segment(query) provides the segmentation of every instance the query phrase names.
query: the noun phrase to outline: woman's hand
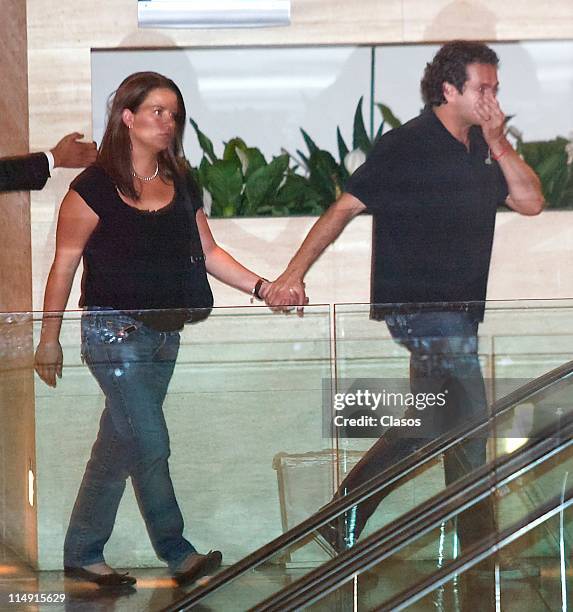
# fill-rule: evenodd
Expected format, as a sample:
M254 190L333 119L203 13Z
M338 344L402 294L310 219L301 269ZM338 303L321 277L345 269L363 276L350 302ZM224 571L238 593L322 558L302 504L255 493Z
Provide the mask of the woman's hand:
M38 346L35 355L35 359L34 363L36 372L41 379L48 385L52 387L56 387L56 377L62 378L63 352L59 341L55 341L45 342L41 341Z
M272 282L265 280L264 279L258 292L259 295L263 301L264 301L267 294L272 285Z

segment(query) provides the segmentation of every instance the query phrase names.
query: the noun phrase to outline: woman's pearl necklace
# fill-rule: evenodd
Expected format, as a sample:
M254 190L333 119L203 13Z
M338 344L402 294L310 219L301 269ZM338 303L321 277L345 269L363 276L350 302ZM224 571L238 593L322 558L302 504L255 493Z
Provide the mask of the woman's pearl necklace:
M141 176L136 173L135 170L132 170L132 176L142 181L148 182L156 178L158 174L159 167L158 166L158 162L156 162L156 168L154 173L150 176Z

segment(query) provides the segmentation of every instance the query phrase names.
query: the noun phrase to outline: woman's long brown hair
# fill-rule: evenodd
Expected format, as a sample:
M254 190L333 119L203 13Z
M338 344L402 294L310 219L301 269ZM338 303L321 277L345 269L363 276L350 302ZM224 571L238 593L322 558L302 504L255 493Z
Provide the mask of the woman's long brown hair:
M156 72L138 72L127 77L120 85L113 96L108 112L107 124L98 154L96 165L101 166L112 179L121 193L131 199L138 200L140 195L136 189L132 172L130 132L122 120L122 113L126 108L135 113L151 91L158 88L165 88L174 92L177 98L178 106L174 137L168 148L158 154L159 171L163 178L175 180L183 176L185 165L182 143L186 119L186 111L182 95L177 85L170 79Z

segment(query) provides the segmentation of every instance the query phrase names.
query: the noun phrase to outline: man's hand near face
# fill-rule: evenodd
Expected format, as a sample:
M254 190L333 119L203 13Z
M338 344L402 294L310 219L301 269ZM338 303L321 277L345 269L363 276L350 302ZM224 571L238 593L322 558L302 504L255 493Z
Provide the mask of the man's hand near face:
M498 100L491 91L487 91L476 103L476 112L479 118L484 138L495 156L499 155L504 147L510 146L505 137L504 131L505 129L505 116L500 107Z

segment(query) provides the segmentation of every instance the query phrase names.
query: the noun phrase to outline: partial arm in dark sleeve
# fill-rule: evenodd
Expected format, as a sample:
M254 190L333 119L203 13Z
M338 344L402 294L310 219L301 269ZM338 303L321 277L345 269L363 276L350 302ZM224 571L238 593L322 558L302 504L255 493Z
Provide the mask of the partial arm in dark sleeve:
M35 153L30 155L0 159L0 192L36 190L42 189L50 176L48 160L44 153Z

